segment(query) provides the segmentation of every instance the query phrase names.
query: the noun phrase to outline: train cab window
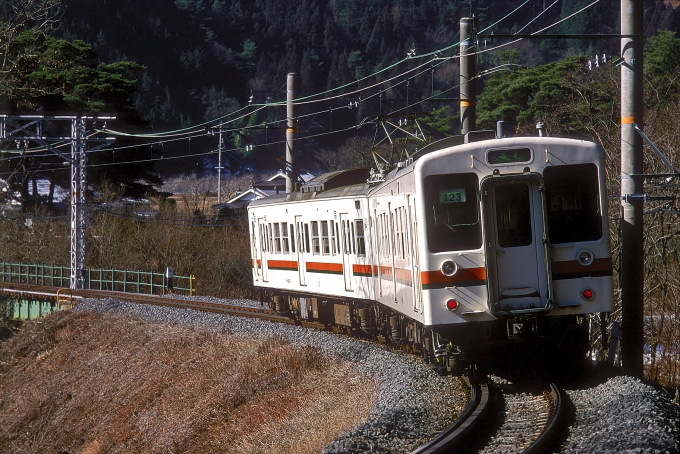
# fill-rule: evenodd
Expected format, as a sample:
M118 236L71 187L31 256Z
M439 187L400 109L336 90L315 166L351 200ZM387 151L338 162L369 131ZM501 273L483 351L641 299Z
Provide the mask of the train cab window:
M426 177L423 184L426 216L426 228L429 250L433 252L455 251L477 249L482 246L482 239L478 195L479 180L476 173L462 173L460 174L448 174L430 175Z
M362 256L366 256L365 244L364 225L363 220L356 220L356 251L357 255Z
M546 203L549 237L549 243L556 244L589 241L594 241L602 238L602 214L600 208L598 170L594 163L547 167L544 171L544 176L546 192Z
M310 247L309 228L309 224L305 224L304 227L304 237L305 251L306 253L310 253Z
M329 234L328 221L321 221L321 249L323 255L330 255L330 247Z
M336 240L337 236L336 229L336 224L332 221L330 222L331 234L331 241L330 239L331 247L331 254L334 255L338 254Z
M284 254L288 254L290 252L289 247L288 227L287 223L281 223L282 239L282 251Z
M319 230L318 221L313 221L311 222L312 230L312 253L316 255L320 255L320 245Z
M295 229L293 224L289 224L290 240L291 253L295 253L296 251L295 233Z

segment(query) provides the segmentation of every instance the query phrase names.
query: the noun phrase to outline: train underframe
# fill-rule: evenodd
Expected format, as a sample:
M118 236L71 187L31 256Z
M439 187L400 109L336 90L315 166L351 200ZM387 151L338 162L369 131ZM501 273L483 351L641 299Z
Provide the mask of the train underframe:
M424 361L440 374L467 375L482 372L486 373L511 368L518 369L535 368L537 364L550 369L573 369L583 362L589 345L587 327L580 316L557 317L529 316L501 319L491 322L482 322L430 327L376 302L334 299L326 297L267 292L263 290L261 298L271 309L291 318L301 325L308 324L336 332L374 340L398 347L409 352L421 355Z

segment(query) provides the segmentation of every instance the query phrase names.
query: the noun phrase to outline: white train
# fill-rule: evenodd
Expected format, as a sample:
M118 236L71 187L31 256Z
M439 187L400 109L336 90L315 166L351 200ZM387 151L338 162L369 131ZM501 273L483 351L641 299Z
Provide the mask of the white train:
M613 310L612 267L607 218L603 151L594 143L570 139L535 137L462 141L448 147L455 139L433 144L384 175L358 169L328 173L314 178L297 192L253 200L248 209L254 285L262 290L276 309L290 314L301 322L316 322L383 337L390 342L410 344L436 365L457 370L464 353L478 358L502 343L530 339L552 352L583 356L585 345L583 315Z

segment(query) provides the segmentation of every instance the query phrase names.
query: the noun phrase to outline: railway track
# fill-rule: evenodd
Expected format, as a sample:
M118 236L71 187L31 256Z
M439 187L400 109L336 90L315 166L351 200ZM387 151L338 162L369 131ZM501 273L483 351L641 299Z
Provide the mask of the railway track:
M563 431L566 420L566 408L563 401L563 391L552 383L538 391L531 390L527 391L526 388L502 387L499 395L496 416L493 433L481 447L475 451L482 453L517 453L532 454L553 452L559 438Z
M206 311L238 316L255 318L289 324L295 324L295 321L287 317L280 315L275 311L264 308L230 305L189 300L167 296L162 296L99 290L80 289L76 290L17 283L0 283L0 292L9 294L14 293L52 297L56 299L59 305L65 305L72 304L81 298L112 298L120 300L145 304L151 304L171 307Z
M560 422L564 420L564 406L562 402L562 392L553 384L544 392L534 395L506 390L500 392L494 384L484 378L472 380L465 378L470 388L470 402L456 421L440 434L416 450L414 454L429 454L455 452L522 452L528 454L548 452L555 439L555 434L561 430ZM0 293L37 295L55 298L60 306L76 304L81 298L111 298L131 302L205 311L243 317L248 317L288 324L295 324L323 330L326 325L296 321L267 308L231 305L190 300L168 296L149 295L99 290L74 290L19 283L0 283ZM496 428L493 434L488 433L490 427ZM494 417L502 422L494 424Z
M412 453L415 454L433 454L453 452L454 450L459 451L464 441L485 422L487 415L492 407L495 393L486 382L473 383L467 382L471 385L470 402L458 419L450 426L436 437Z
M458 419L443 432L412 453L415 454L440 454L453 452L510 453L534 454L552 452L562 430L565 419L565 407L562 400L562 391L554 384L550 384L548 389L537 395L502 392L487 380L471 384L470 402Z

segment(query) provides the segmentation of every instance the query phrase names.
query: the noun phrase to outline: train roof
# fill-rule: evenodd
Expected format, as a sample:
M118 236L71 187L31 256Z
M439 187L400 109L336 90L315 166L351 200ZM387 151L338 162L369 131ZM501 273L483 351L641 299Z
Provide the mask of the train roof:
M492 131L478 131L475 137L454 136L429 144L418 152L407 161L398 164L386 174L380 174L367 168L357 168L324 173L313 178L300 188L300 192L284 193L251 201L250 206L266 205L274 203L291 202L328 198L366 196L378 190L383 186L398 176L406 173L413 168L418 160L426 156L430 159L436 159L440 153L467 152L480 146L481 142L486 142L482 147L494 148L509 147L515 147L523 145L535 146L550 143L554 145L571 145L580 144L584 147L597 147L593 142L577 139L546 137L530 137L496 138Z

